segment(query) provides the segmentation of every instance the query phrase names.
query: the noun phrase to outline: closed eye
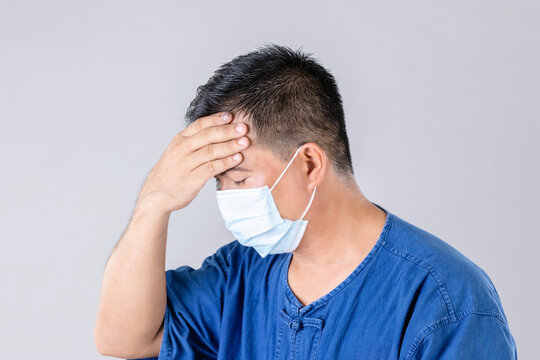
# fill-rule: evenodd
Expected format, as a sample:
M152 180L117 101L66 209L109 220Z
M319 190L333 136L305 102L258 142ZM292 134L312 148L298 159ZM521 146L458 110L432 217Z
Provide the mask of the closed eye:
M220 190L221 186L221 181L216 177L214 177L216 181L216 189L219 190ZM240 181L232 181L236 184L234 185L239 185L244 184L247 179L247 178Z

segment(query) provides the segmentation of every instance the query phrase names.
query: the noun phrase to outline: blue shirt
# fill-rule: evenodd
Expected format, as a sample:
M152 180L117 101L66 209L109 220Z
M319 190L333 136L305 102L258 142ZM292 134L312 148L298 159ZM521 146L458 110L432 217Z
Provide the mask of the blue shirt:
M243 246L236 240L224 245L204 260L199 270L185 265L166 272L167 302L164 323L164 333L159 357L150 359L264 359L268 360L364 359L517 359L517 350L498 293L486 272L443 240L411 224L374 203L387 213L386 222L377 242L368 254L347 278L327 294L303 307L288 285L287 276L292 253L267 255L264 259L252 248Z

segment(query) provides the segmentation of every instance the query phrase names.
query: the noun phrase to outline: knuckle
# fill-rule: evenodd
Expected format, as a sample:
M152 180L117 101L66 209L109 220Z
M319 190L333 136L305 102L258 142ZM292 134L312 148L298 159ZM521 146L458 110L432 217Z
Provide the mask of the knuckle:
M210 128L205 128L201 130L201 135L202 133L203 138L208 139L210 136Z
M202 126L202 118L198 118L192 125L193 125L193 128L195 132L197 132L201 130Z
M184 137L185 137L185 133L186 129L184 129L178 132L174 135L173 140L178 140Z
M215 147L213 145L210 145L206 146L206 155L210 157L213 157L215 153Z
M215 170L215 165L214 161L210 161L205 164L205 170L209 173L213 173Z
M186 150L184 151L190 152L194 151L193 147L193 143L191 140L187 139L184 141L180 141L176 142L171 146L175 149L179 151L181 149Z

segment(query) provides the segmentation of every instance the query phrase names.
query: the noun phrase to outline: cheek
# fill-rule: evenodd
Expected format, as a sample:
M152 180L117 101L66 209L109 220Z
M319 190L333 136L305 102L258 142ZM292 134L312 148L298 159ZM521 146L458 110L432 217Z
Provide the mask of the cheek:
M264 171L261 171L256 173L252 173L248 178L246 182L250 184L250 187L261 187L267 184L268 188L272 187L274 181L275 181L270 174Z
M272 196L282 218L292 220L298 220L307 206L312 194L313 193L307 190L305 179L300 176L293 176L286 173L280 180L272 192ZM273 183L268 186L271 187ZM291 166L287 171L291 169Z

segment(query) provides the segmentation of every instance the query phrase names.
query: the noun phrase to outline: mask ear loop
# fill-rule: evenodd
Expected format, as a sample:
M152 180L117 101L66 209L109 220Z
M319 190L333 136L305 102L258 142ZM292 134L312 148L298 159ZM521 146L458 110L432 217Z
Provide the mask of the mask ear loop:
M306 208L304 212L299 220L302 220L309 209L314 198L315 193L317 188L317 186L315 187L310 200L309 203Z
M278 178L274 184L271 188L270 191L276 186L279 181L284 175L289 166L293 163L292 162L300 150L303 146L302 144L296 151L292 158L287 165Z

